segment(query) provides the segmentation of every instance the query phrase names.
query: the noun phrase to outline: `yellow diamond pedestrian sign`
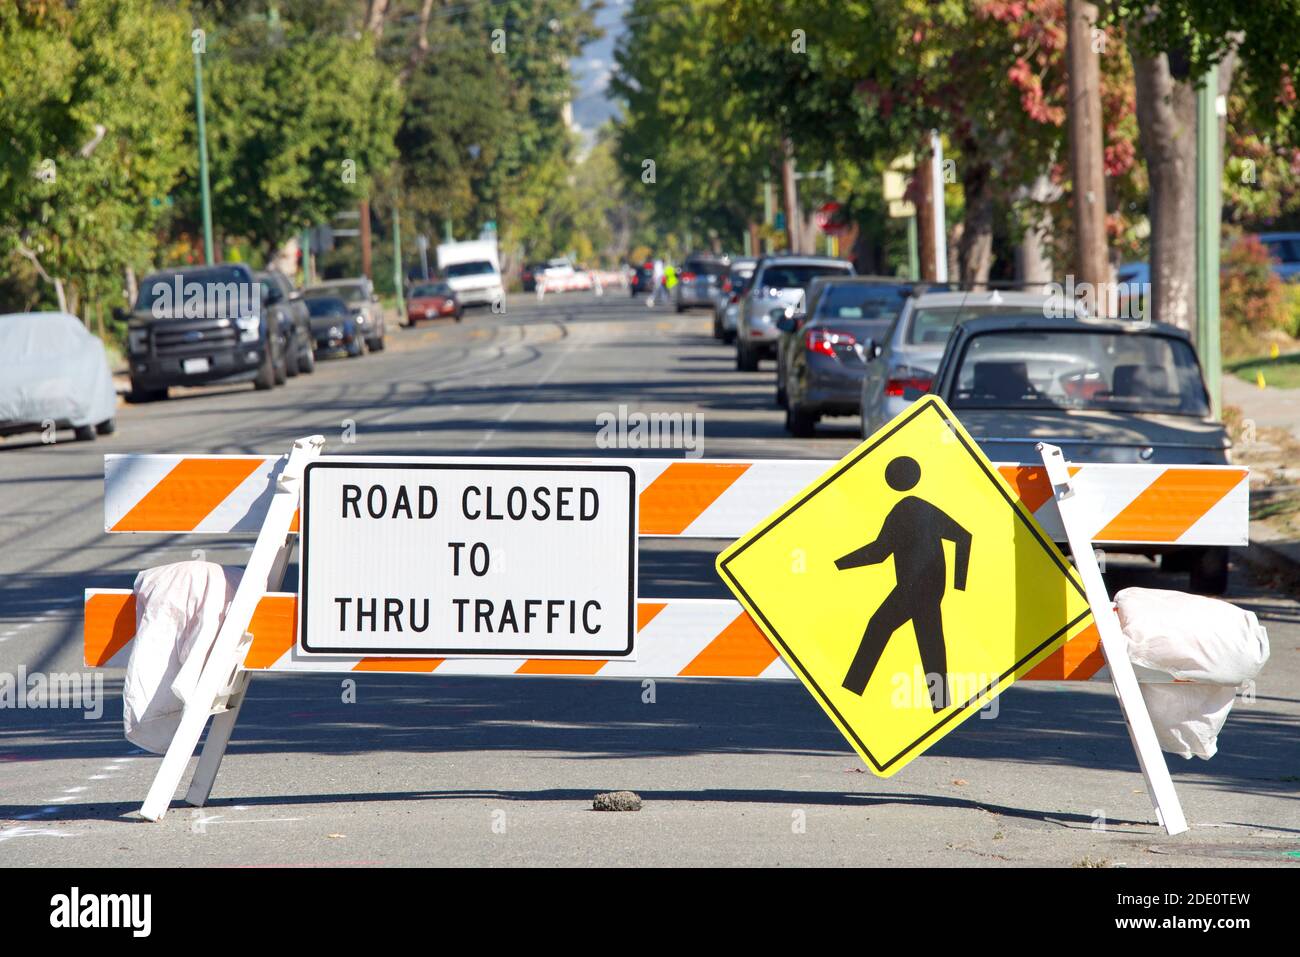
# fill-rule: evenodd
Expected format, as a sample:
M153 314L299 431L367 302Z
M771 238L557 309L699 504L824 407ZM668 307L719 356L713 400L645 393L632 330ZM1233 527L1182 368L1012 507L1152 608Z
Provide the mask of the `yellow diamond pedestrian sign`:
M871 769L889 777L1090 624L1090 610L1076 573L943 402L927 395L718 556L717 567L724 581Z

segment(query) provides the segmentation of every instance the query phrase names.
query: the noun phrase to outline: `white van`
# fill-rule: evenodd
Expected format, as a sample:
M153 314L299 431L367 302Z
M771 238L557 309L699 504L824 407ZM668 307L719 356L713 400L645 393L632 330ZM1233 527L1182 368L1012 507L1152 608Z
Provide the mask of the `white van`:
M464 305L489 304L504 299L504 290L500 267L497 242L493 240L474 240L439 244L437 248L437 262L439 271Z

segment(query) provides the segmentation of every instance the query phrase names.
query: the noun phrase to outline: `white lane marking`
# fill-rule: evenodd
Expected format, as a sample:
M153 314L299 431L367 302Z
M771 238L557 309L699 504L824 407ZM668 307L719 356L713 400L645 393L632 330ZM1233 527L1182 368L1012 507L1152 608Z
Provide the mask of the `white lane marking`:
M13 839L23 837L68 837L75 836L70 832L49 828L34 828L23 825L18 825L0 831L0 843Z
M531 395L537 388L547 383L568 357L575 345L574 340L570 339L569 344L561 350L555 362L530 388L527 395ZM522 406L524 399L519 399L497 420L497 426L501 425L509 421ZM487 431L479 442L473 447L475 451L481 450L496 435L497 427L493 427Z

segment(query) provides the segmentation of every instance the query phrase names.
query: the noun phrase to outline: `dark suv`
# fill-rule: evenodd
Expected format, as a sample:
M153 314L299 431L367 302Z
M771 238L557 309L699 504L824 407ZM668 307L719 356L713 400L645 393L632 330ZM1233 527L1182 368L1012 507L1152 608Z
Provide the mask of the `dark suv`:
M315 367L315 345L310 313L301 292L297 291L290 280L280 270L270 269L255 274L260 286L263 306L274 321L286 346L285 353L286 374L292 378L300 373L311 374Z
M270 318L259 285L248 265L233 264L163 271L147 276L141 283L138 298L129 316L117 314L128 321L128 355L133 402L166 398L169 385L207 385L252 381L258 389L269 389L286 381L286 345L279 323Z

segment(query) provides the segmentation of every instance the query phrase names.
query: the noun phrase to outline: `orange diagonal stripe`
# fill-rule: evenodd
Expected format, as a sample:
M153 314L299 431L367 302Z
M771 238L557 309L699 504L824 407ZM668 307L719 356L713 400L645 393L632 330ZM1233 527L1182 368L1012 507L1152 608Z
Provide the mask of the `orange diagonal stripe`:
M640 534L654 534L675 535L680 534L748 469L750 463L695 463L675 462L669 466L639 495Z
M178 531L191 531L265 461L257 458L223 459L184 458L113 526L113 532Z
M1108 524L1093 537L1096 541L1174 542L1244 479L1247 473L1244 469L1191 469L1169 468L1164 471Z
M84 663L90 667L99 667L104 665L132 639L136 629L135 597L131 594L94 594L86 600L84 608Z
M1095 621L1083 631L1041 662L1024 676L1023 680L1087 680L1097 673L1105 662Z
M445 659L441 658L366 657L362 659L353 667L352 671L371 672L410 672L414 673L431 672L441 665Z
M265 669L271 666L292 648L296 640L297 606L296 595L266 595L261 598L249 624L249 630L253 635L253 642L245 658L244 665L245 669Z
M528 659L517 669L516 674L527 675L594 675L607 663L608 659L559 660L549 659Z
M1044 468L1038 466L1004 465L999 467L1000 474L1012 488L1019 499L1032 514L1053 497L1053 491ZM1069 473L1071 477L1079 471L1079 466L1069 466Z
M637 632L641 631L667 606L667 602L638 602L637 607Z
M742 612L680 672L680 676L757 677L777 658L777 652L768 640L759 630L747 612Z

